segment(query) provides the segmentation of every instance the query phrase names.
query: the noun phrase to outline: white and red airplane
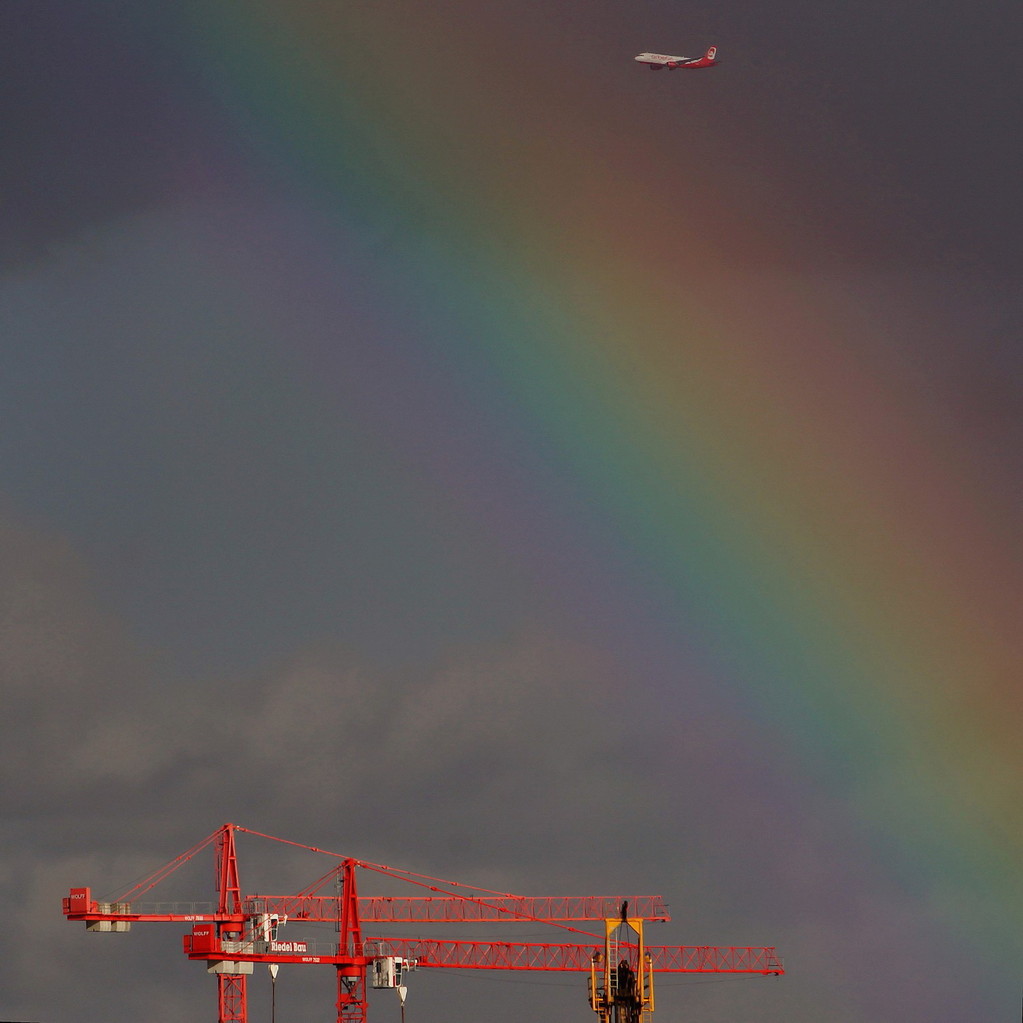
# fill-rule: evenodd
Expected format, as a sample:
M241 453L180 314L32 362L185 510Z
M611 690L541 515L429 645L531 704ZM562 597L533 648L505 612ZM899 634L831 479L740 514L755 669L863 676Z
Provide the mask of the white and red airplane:
M716 64L716 46L711 46L702 57L694 58L651 53L642 53L635 57L636 61L646 64L651 70L687 68L691 69L711 67Z

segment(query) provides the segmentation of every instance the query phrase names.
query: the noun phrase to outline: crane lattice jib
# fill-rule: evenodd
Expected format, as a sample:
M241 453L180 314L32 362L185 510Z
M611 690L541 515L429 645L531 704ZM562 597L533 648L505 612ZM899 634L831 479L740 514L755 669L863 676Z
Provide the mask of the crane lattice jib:
M484 899L463 896L361 897L357 900L362 923L506 922L527 921L571 922L602 920L617 913L624 900L629 902L632 915L651 921L666 921L671 918L661 896L528 897L487 895ZM330 922L337 919L338 903L336 896L253 896L246 899L246 913L274 913L295 920Z
M589 971L592 961L603 953L602 944L531 943L434 939L369 937L355 957L367 961L380 956L397 956L416 963L419 968L448 968L543 971ZM780 975L785 971L774 947L718 946L644 946L652 968L660 973L717 973ZM231 942L201 941L195 933L184 937L184 952L193 960L223 959L232 961L262 963L279 962L329 964L353 959L352 953L339 953L336 946L306 942ZM616 947L622 955L635 947L622 943Z
M594 956L603 952L603 944L555 944L388 938L371 938L366 941L367 949L373 949L375 954L402 956L417 961L420 967L451 967L513 970L588 971ZM645 946L654 970L661 972L686 973L733 973L775 975L785 972L774 947L660 946Z
M484 900L461 897L380 897L358 898L359 916L363 923L521 922L525 921L576 922L602 920L617 911L623 900L620 896L552 897L489 896ZM65 900L65 914L70 920L140 922L193 922L231 920L263 914L276 914L294 921L310 922L336 922L341 904L337 896L245 896L240 912L218 913L213 902L169 902L146 901L103 903L92 900L90 889L76 889L75 901ZM661 896L632 896L628 898L633 915L660 922L671 920Z

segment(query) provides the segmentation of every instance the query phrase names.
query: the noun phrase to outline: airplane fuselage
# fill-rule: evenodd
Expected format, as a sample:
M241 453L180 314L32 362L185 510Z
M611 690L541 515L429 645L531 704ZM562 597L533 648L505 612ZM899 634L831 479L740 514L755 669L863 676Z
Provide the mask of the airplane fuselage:
M672 69L685 68L693 69L713 66L716 62L716 46L711 46L702 57L688 57L653 53L647 52L637 55L634 59L638 62L645 64L652 70L664 68Z

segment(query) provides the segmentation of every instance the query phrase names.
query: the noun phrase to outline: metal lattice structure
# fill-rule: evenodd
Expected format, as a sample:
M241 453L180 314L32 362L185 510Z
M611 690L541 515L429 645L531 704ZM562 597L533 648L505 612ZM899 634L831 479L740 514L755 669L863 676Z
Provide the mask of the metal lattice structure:
M588 972L590 1003L602 1023L645 1023L653 1009L654 973L715 973L781 975L785 971L773 947L646 946L643 939L643 923L671 919L660 896L527 897L474 888L339 855L227 824L110 902L94 901L90 888L72 888L62 907L68 920L85 922L89 931L124 932L135 923L170 922L191 924L191 931L183 937L183 952L218 978L218 1023L248 1023L247 980L255 964L332 965L337 977L337 1023L367 1023L367 978L373 986L398 988L404 998L402 980L409 969L426 968ZM242 895L235 838L238 831L332 857L331 869L301 892L291 895ZM569 943L530 943L363 935L363 924L429 924L540 923L572 932L582 940ZM209 902L148 902L141 898L183 864L211 845L214 850L217 900ZM358 896L357 870L375 872L437 893L426 896ZM282 939L278 930L285 924L332 923L338 940L329 943ZM571 925L587 921L602 921L603 934L584 933ZM329 883L336 889L333 895L320 894Z

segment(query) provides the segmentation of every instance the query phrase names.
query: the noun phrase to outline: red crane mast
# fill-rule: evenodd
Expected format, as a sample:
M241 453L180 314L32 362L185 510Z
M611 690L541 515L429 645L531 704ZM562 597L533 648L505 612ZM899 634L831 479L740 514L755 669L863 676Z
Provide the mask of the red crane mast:
M208 971L218 976L218 1023L248 1023L247 982L255 963L332 965L337 973L337 1023L367 1023L367 976L374 987L396 987L404 995L403 979L410 969L443 967L501 970L572 971L589 973L590 1004L602 1023L646 1023L654 1008L653 973L719 973L780 975L785 972L773 947L649 946L644 944L643 923L671 919L660 896L525 897L465 886L341 855L227 824L110 902L94 901L90 888L72 888L62 904L66 919L85 922L89 931L124 932L137 922L176 922L192 924L182 943L188 959L206 962ZM234 836L238 831L330 856L336 862L325 875L295 895L242 895ZM363 924L485 923L542 922L577 935L582 940L570 943L533 943L363 936ZM183 864L211 845L215 848L216 903L148 902L141 898ZM373 871L437 893L423 896L358 896L356 869ZM282 940L278 930L286 923L332 923L337 941ZM583 921L603 921L603 934L593 934L571 926ZM338 889L335 895L318 894L330 882Z

